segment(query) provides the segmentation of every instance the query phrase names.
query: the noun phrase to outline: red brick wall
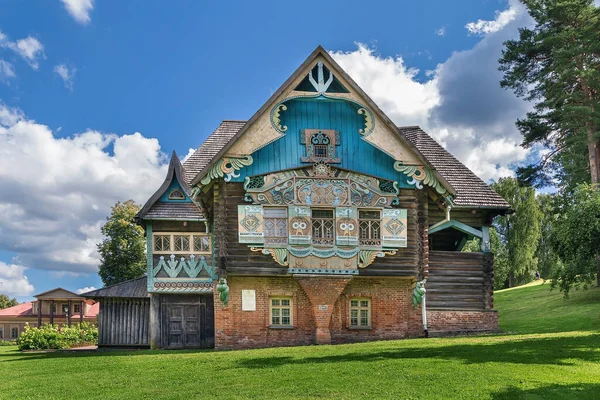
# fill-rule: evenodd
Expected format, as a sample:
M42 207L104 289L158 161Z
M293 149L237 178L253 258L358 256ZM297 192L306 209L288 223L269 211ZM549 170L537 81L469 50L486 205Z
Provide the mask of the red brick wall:
M481 311L459 311L437 310L428 310L427 315L428 329L431 334L445 334L475 332L492 332L498 330L498 315L495 310Z
M229 304L224 309L218 298L218 293L215 294L215 348L223 349L302 345L315 343L315 328L313 306L303 289L293 277L241 277L229 276L230 296ZM410 278L370 278L354 277L346 286L334 306L330 325L331 339L332 343L338 343L400 338L422 336L421 311L413 308L411 299L412 285ZM294 329L269 329L269 296L292 296ZM366 297L371 299L372 329L364 330L349 329L349 300L353 297ZM256 290L256 311L242 311L241 294L242 289ZM311 277L316 280L327 278Z
M240 277L228 276L227 280L230 288L229 296L230 300L227 307L223 308L218 296L219 292L215 291L215 349L235 349L277 346L305 345L313 343L314 326L311 303L298 284L292 277ZM293 300L292 316L294 325L294 329L275 329L269 328L270 323L269 296L291 296ZM256 311L243 311L241 302L242 290L256 290Z

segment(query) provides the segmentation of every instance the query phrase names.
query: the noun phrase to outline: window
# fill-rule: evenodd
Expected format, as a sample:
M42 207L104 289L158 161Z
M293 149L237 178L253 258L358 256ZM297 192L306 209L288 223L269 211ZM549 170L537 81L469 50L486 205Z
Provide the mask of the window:
M0 339L3 339L3 329L4 328L0 327Z
M173 200L185 200L185 196L180 190L176 189L175 189L171 191L168 196L168 199Z
M381 220L380 211L359 210L359 245L380 246L381 244Z
M73 308L73 312L76 313L81 313L81 305L79 304L74 304Z
M168 235L155 235L154 238L154 251L157 252L170 251L171 246L170 245L170 236Z
M316 163L322 161L329 163L337 163L341 162L341 158L336 158L336 148L340 143L340 139L339 132L334 130L306 129L301 134L301 143L306 146L306 156L301 158L301 162L311 162Z
M209 235L195 233L191 234L187 233L160 233L153 235L153 241L154 245L153 249L154 253L159 254L163 253L170 254L208 253L211 253L211 239Z
M270 299L270 306L271 326L292 326L292 299L288 297L275 297Z
M188 236L178 235L174 235L174 251L177 252L183 252L190 251L190 237Z
M312 209L312 234L313 244L332 245L334 244L334 215L333 210L319 209Z
M350 299L350 328L371 328L371 314L370 299Z
M19 335L19 328L17 327L13 327L11 330L11 338L13 339L17 339Z
M287 243L288 231L287 208L271 207L264 207L264 237L265 243L278 243L283 244Z
M53 302L51 306L52 310L52 313L55 314L56 314L56 304L54 303Z
M210 237L205 235L200 236L196 235L193 235L193 244L194 246L193 251L196 252L210 252Z

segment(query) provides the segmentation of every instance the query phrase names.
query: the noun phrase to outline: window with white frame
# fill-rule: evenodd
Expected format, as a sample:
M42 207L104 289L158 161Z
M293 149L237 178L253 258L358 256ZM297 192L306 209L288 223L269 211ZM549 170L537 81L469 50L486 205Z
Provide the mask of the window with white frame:
M381 246L381 212L378 210L359 210L359 244L369 246Z
M211 253L211 240L209 235L197 233L157 233L153 235L153 252L156 254L170 254Z
M4 327L0 326L0 339L3 339L4 335L3 337L3 328Z
M19 335L19 328L17 327L12 327L11 332L11 338L13 339L17 339Z
M370 299L364 298L355 298L350 300L350 328L371 328L371 303Z
M74 304L73 308L73 312L76 313L81 313L81 305L79 304Z
M322 245L333 245L335 240L334 227L335 226L334 219L334 213L332 209L312 209L312 238L313 244Z
M277 243L282 244L286 244L288 240L288 221L287 208L279 207L264 207L264 237L265 243L270 244Z
M292 313L292 297L270 297L270 316L271 326L293 326Z

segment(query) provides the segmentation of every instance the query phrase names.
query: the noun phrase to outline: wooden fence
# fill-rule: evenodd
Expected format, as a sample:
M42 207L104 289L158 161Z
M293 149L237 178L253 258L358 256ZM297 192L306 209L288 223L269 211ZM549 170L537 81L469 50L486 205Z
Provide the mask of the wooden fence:
M99 330L99 347L106 346L121 346L126 347L149 346L150 299L146 298L100 298L100 310L98 318Z

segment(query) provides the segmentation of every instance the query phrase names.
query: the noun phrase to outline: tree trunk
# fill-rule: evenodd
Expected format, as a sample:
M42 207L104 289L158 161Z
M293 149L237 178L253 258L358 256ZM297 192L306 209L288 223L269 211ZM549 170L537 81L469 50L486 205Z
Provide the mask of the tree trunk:
M595 138L594 132L588 122L586 129L587 131L587 143L588 147L590 168L591 178L591 183L594 185L598 185L600 182L600 143Z

